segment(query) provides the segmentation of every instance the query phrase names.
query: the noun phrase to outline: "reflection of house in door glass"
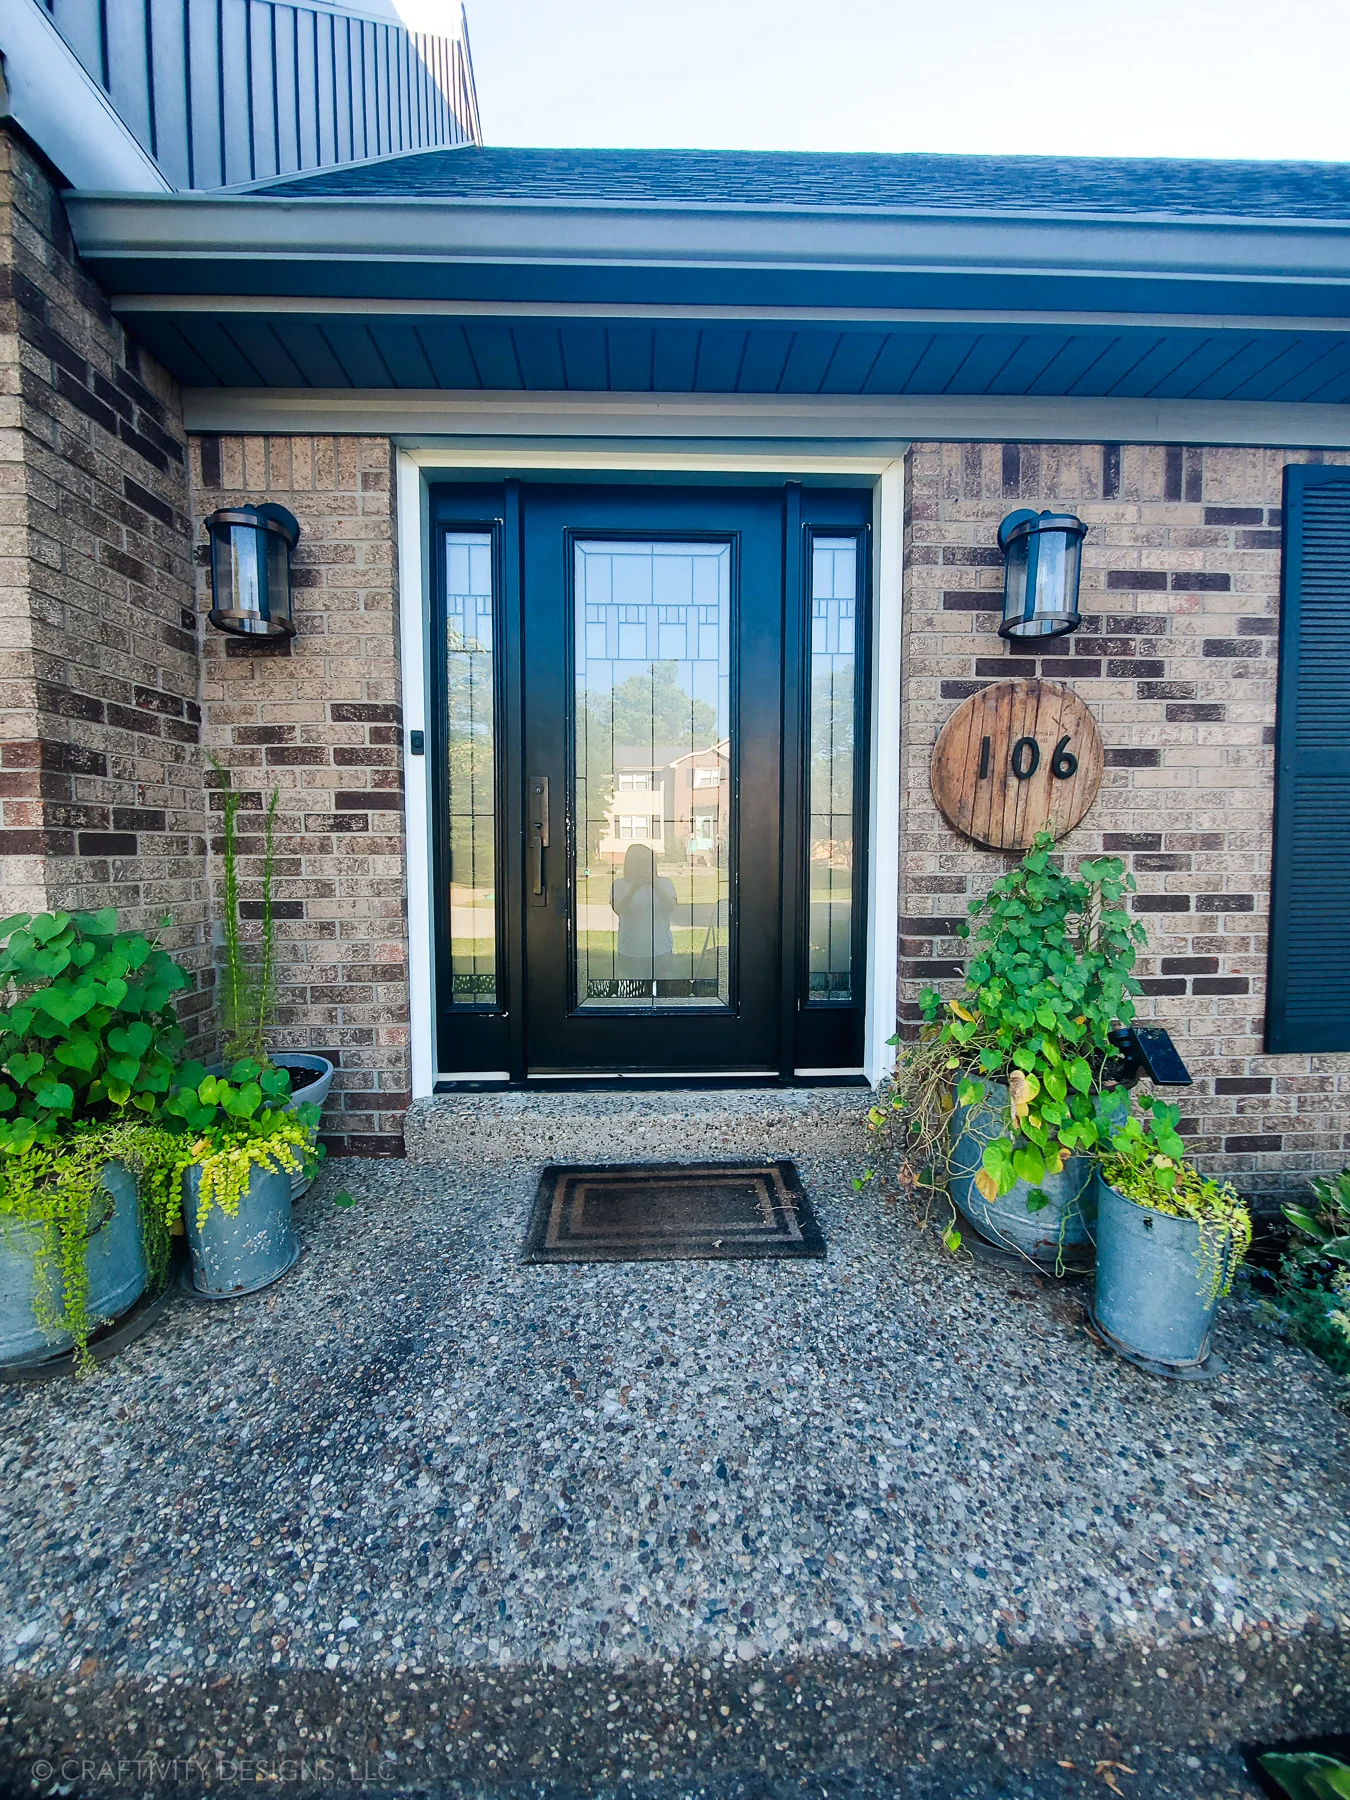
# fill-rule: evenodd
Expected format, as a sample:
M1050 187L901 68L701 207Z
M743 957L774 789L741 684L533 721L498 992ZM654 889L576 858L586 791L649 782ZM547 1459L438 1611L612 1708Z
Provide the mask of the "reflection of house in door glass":
M729 1004L731 928L730 547L724 542L589 540L575 545L574 815L577 823L575 904L576 994L579 1007L670 1008Z
M627 846L634 841L669 847L691 866L716 867L728 832L729 739L684 754L674 749L656 764L650 751L620 747L615 752L614 791L596 848L598 857L614 863L622 863Z

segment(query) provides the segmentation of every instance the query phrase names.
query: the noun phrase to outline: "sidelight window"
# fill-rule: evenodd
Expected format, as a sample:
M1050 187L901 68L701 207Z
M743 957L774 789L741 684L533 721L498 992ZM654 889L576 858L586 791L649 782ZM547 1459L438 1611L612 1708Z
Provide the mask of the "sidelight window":
M812 536L809 570L809 676L807 718L807 1000L814 1002L851 1002L854 997L854 932L858 690L861 668L859 625L861 539L853 535Z
M492 538L488 532L450 532L445 535L446 577L446 782L449 866L449 950L452 966L451 1005L492 1008L498 1004L496 861L496 758L494 688L496 642Z

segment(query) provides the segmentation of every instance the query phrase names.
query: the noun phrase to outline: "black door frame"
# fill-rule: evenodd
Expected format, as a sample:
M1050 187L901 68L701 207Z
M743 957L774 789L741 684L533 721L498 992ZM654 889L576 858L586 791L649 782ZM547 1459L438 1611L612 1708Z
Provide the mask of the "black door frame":
M447 478L428 487L431 614L427 748L432 830L433 1007L437 1073L453 1082L456 1072L502 1070L514 1084L530 1080L525 974L526 782L524 759L523 531L521 478ZM784 475L766 482L702 477L668 481L671 487L778 488L783 496L782 630L785 640L796 639L803 653L783 659L780 760L779 1021L777 1065L764 1068L762 1077L791 1081L797 1068L854 1070L863 1064L867 997L868 841L873 629L872 486L812 486ZM498 837L496 899L499 983L495 1006L451 1006L448 955L449 842L441 823L446 813L445 532L479 530L492 535L496 640L495 796ZM807 980L806 746L811 621L810 548L814 535L857 535L859 548L854 749L853 995L850 1004L811 1001ZM580 478L593 487L651 485L625 478L622 469ZM573 474L558 486L577 484Z

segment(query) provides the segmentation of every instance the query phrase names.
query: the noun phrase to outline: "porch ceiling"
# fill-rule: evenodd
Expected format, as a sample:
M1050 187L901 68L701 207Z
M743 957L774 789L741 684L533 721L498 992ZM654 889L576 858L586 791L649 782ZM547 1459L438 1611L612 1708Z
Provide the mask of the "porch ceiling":
M1323 402L1350 401L1350 329L1288 329L1231 320L1209 325L1001 323L936 320L885 324L822 320L733 322L725 320L414 315L382 310L375 302L358 314L214 306L191 311L137 301L122 310L126 325L186 387L705 393L861 396L999 396Z

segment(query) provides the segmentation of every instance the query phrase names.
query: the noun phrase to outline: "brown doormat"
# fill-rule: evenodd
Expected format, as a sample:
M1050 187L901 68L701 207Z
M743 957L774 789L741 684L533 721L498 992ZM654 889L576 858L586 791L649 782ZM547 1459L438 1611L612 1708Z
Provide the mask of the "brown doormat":
M526 1263L655 1260L823 1258L825 1242L792 1161L765 1164L722 1163L584 1166L550 1166L543 1171L522 1256Z

